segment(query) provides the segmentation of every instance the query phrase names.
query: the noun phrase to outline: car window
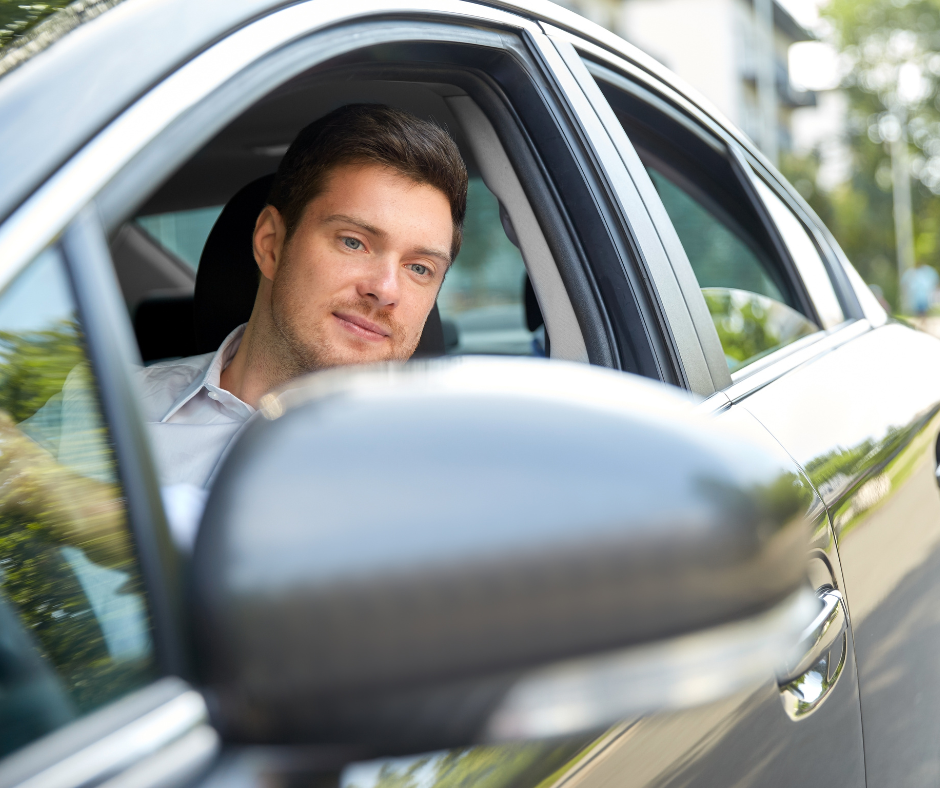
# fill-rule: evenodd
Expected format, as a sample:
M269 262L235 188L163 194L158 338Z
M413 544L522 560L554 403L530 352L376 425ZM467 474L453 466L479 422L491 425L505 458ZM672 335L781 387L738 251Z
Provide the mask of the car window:
M720 340L730 372L734 371L778 348L818 331L819 327L791 305L776 281L770 263L732 218L691 185L684 188L648 163L647 169L673 223L695 273Z
M166 250L188 265L195 271L198 267L202 250L213 226L224 206L211 206L202 208L142 216L136 218L135 223Z
M843 322L845 318L824 263L816 245L801 222L776 194L760 178L755 178L754 182L762 199L786 244L803 280L809 291L824 326L828 328Z
M480 177L470 177L461 251L446 275L438 300L447 352L451 354L548 355L549 346L542 317L520 251L504 229L499 203ZM214 206L195 210L177 211L136 217L133 222L163 248L196 270L207 238L223 206Z
M81 326L61 254L53 249L42 254L0 296L0 620L0 755L6 754L38 737L149 682L155 674L148 613L109 436L99 406L95 378L86 353Z
M734 372L768 353L821 329L797 274L779 255L777 244L719 142L710 142L658 110L640 95L630 94L599 77L598 83L639 155L670 218L702 291L730 371Z
M520 251L508 237L501 220L499 203L479 177L472 177L469 183L466 218L461 249L442 286L438 300L448 354L482 354L547 355L544 325L528 281L525 267Z

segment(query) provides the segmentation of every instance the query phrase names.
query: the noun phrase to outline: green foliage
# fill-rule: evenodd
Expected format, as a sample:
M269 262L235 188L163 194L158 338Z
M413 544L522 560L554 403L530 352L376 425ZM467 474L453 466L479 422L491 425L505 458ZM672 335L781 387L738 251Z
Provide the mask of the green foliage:
M21 422L33 415L55 395L60 392L70 371L86 359L80 330L74 321L66 321L48 330L21 334L0 331L0 409L9 415L15 423Z
M578 738L561 741L529 742L448 750L441 755L427 756L403 763L394 761L383 764L373 788L419 788L419 774L428 768L432 769L429 788L533 788L570 762L591 740Z
M37 26L41 22L57 11L67 6L71 0L46 0L42 2L25 2L21 0L0 0L0 48L16 43Z
M816 326L794 310L761 295L728 288L703 288L702 292L719 337L729 368L733 371L743 365L775 349L818 330Z
M55 669L80 712L90 711L140 685L149 677L150 665L142 660L115 662L109 655L101 628L76 574L66 560L47 520L30 517L26 512L29 502L18 512L7 509L0 517L0 589L15 606L21 621L32 634L47 660Z
M0 332L0 413L5 429L0 456L0 590L14 605L23 624L32 635L47 661L54 667L79 711L89 711L141 684L150 677L151 666L148 659L116 661L109 654L102 628L69 558L68 549L78 553L83 545L80 540L70 545L63 545L63 524L81 526L83 482L93 488L105 502L114 500L107 487L91 480L82 480L62 469L19 434L7 417L18 424L60 393L71 370L85 360L82 335L75 321L66 321L47 330L20 334ZM132 566L123 565L129 574L122 593L134 593L140 586ZM50 479L72 508L63 513L62 502L49 493ZM99 451L109 452L104 435L94 434L88 438L99 443ZM45 458L45 465L36 462L36 457Z

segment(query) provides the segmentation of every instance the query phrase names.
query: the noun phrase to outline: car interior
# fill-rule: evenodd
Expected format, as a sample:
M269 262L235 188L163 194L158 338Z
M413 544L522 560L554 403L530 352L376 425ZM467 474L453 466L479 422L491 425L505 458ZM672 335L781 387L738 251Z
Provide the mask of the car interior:
M577 319L544 233L494 128L474 100L456 85L423 81L375 79L360 65L305 74L288 82L244 112L178 169L112 236L111 253L144 363L215 351L229 332L250 316L259 276L251 245L255 220L263 207L278 164L294 136L307 124L346 103L385 103L439 123L455 139L467 165L470 179L463 247L447 275L414 357L466 354L532 355L587 361Z

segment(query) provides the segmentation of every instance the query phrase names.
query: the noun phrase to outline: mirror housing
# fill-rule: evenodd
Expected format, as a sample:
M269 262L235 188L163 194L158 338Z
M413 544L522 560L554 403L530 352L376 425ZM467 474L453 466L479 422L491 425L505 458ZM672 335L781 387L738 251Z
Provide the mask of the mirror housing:
M480 357L330 371L309 376L266 398L238 439L213 487L195 547L192 580L198 676L215 709L215 723L228 740L277 743L336 742L360 747L370 754L416 752L506 738L565 734L606 725L630 713L698 703L770 677L817 610L804 576L811 492L783 457L698 415L683 392L630 375L562 362Z

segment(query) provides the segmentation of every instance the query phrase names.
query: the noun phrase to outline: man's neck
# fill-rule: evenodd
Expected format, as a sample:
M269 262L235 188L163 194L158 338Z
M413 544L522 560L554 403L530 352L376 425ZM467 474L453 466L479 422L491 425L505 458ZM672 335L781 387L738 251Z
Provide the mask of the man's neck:
M294 378L299 372L295 358L281 358L284 349L272 334L274 327L269 320L259 319L256 309L245 329L243 337L235 356L221 374L220 386L256 409L263 395Z

